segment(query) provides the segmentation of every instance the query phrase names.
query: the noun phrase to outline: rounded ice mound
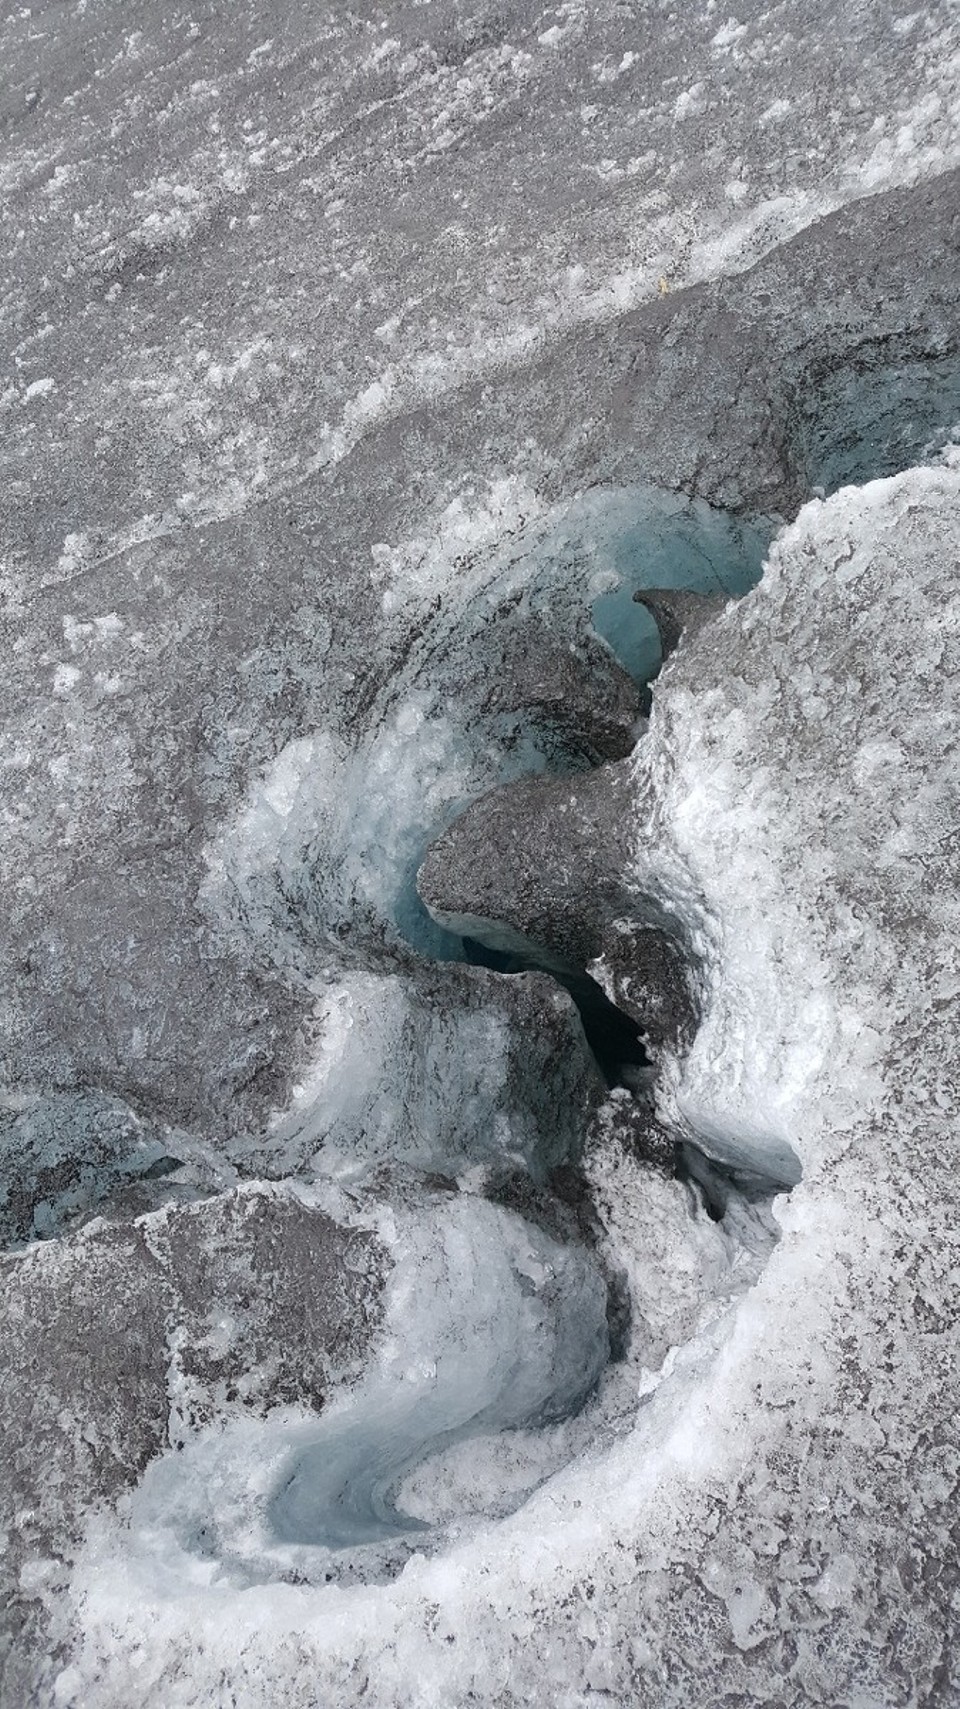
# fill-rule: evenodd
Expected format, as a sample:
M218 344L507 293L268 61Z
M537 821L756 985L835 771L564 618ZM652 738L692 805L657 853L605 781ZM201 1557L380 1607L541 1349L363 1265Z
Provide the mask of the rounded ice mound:
M316 1038L292 1096L265 1136L257 1135L235 1148L235 1160L247 1171L275 1178L362 1180L379 1167L396 1165L457 1178L469 1170L486 1169L491 1180L520 1168L542 1182L553 1168L577 1156L588 1119L604 1097L604 1082L587 1044L576 1008L566 992L541 975L527 974L508 979L483 969L457 964L426 970L417 977L352 974L327 989L310 1022Z

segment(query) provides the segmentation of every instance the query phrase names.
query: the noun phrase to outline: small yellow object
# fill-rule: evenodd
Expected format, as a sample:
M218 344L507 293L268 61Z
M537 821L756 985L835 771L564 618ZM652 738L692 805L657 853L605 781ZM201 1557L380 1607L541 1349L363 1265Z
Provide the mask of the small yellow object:
M658 288L660 295L664 295L669 294L670 288L669 281L665 276L661 276L658 281Z

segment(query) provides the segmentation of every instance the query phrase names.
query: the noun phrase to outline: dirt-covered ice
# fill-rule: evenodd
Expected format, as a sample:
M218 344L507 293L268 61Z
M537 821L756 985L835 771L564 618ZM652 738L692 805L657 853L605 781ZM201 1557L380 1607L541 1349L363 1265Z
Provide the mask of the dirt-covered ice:
M0 692L0 1207L3 1233L0 1701L75 1709L447 1705L905 1707L957 1703L955 1309L956 721L960 386L960 28L950 6L760 3L399 4L323 11L290 0L162 13L147 0L42 0L0 18L0 582L6 649ZM656 586L711 594L647 695L662 649L636 592Z

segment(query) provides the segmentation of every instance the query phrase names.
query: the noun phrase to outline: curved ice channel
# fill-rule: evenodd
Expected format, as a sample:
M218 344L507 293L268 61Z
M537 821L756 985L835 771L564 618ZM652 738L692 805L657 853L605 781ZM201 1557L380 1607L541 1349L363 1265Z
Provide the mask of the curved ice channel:
M469 1437L553 1424L576 1410L595 1385L608 1357L606 1285L586 1252L554 1242L517 1215L473 1196L450 1196L436 1208L395 1218L391 1239L395 1263L388 1289L385 1329L376 1362L357 1386L334 1399L319 1418L299 1408L278 1409L262 1420L238 1418L219 1431L183 1434L176 1451L151 1464L133 1500L133 1531L174 1582L195 1574L202 1560L218 1581L245 1584L278 1578L319 1580L351 1570L351 1551L361 1550L364 1579L397 1570L397 1543L414 1542L429 1527L397 1506L398 1485L427 1455ZM546 1474L533 1467L530 1489Z
M358 728L320 727L288 743L249 792L246 808L211 848L205 902L220 923L291 977L310 978L327 959L372 969L404 947L439 961L465 960L463 941L431 920L417 895L416 874L430 844L477 795L522 776L587 770L615 752L597 753L596 740L613 742L623 758L636 740L644 690L662 662L656 624L634 593L659 586L738 598L758 581L777 518L739 519L679 493L639 486L595 490L554 505L513 533L470 554L457 537L455 565L442 555L407 600L407 623L418 633ZM633 699L610 730L612 701L631 687ZM602 732L588 727L599 712Z
M594 1385L609 1355L606 1287L587 1254L549 1239L518 1216L480 1200L460 1198L411 1229L390 1286L389 1339L379 1367L342 1408L321 1421L314 1442L303 1450L269 1505L269 1523L279 1540L339 1549L384 1539L421 1526L419 1521L396 1510L397 1484L426 1454L466 1436L555 1422L574 1410Z
M272 1139L250 1141L234 1158L246 1175L276 1170L307 1195L349 1191L392 1252L385 1328L373 1366L355 1389L331 1394L320 1417L291 1409L181 1440L177 1453L151 1465L134 1503L134 1526L173 1559L202 1561L239 1583L278 1577L383 1576L423 1537L427 1519L448 1526L510 1510L600 1432L625 1428L635 1412L638 1378L756 1272L776 1234L765 1197L731 1193L721 1216L694 1184L651 1173L630 1156L625 1089L588 1134L569 1122L516 1148L509 1100L522 1094L539 1123L554 1121L543 1087L523 1091L522 1080L580 1063L570 1083L594 1110L604 1082L566 996L553 1055L522 1029L545 1024L542 995L529 986L528 1010L501 1009L497 1034L457 1021L458 990L521 992L512 975L469 967L470 947L425 916L414 886L417 867L431 841L476 795L525 773L584 769L597 763L596 740L627 754L643 723L586 735L569 721L568 679L585 729L614 690L627 710L661 663L655 623L633 596L638 589L667 586L735 597L757 581L773 522L741 523L687 498L645 488L584 494L450 573L440 565L444 598L360 730L316 732L282 751L212 855L206 905L268 953L290 981L311 990L323 971L326 1014L336 1011L330 978L361 995L342 1004L341 1050L326 1033ZM561 1224L540 1226L484 1196L510 1172L551 1190L537 1158L581 1170L581 1193L592 1203L593 1237L568 1243ZM633 1304L631 1355L619 1374L609 1363L610 1278L616 1271ZM479 1443L491 1476L465 1477L459 1444ZM458 1133L451 1090L472 1085L470 1123ZM423 1001L428 960L446 962L445 985ZM514 1044L479 1048L468 1041L502 1036ZM382 1121L382 1108L403 1111L403 1120ZM509 1460L506 1488L492 1487Z

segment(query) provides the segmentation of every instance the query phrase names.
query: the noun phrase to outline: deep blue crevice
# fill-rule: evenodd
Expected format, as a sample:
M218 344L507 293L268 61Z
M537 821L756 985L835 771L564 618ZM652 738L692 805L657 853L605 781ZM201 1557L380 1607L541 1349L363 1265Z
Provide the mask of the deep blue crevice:
M471 964L507 974L536 971L547 973L566 989L577 1007L587 1042L609 1086L628 1084L650 1067L649 1057L643 1045L638 1025L610 1001L598 983L585 972L559 971L555 964L538 963L534 957L520 957L490 947L468 936L461 940L464 959Z

